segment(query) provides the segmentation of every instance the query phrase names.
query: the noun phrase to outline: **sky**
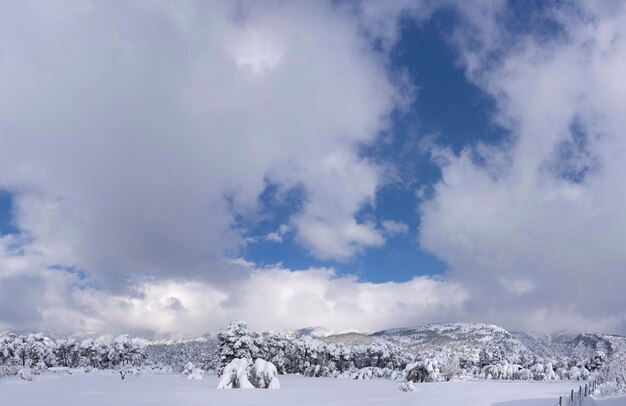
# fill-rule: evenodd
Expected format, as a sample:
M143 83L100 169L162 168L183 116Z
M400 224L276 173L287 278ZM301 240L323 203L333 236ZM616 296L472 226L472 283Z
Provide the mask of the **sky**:
M254 330L289 330L309 326L370 331L435 322L487 322L515 330L543 332L584 331L626 334L626 190L623 175L626 171L626 3L619 1L271 1L138 1L134 2L56 1L4 1L0 15L0 330L193 335L216 331L233 319L245 319Z

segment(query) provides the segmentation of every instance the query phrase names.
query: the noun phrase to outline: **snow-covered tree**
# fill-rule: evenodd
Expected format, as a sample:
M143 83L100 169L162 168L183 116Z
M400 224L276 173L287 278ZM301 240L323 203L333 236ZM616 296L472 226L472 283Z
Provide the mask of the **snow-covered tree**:
M140 366L146 358L145 346L144 346L129 339L128 335L122 335L117 337L112 341L107 354L107 358L111 366Z
M439 364L440 373L445 380L448 381L458 376L460 371L460 365L458 355L454 354L446 354L441 357Z
M600 370L605 363L609 360L603 350L597 350L591 358L588 364L588 369L592 372L597 371L595 370Z
M165 365L172 368L175 372L182 373L184 368L187 363L192 362L198 368L204 371L217 370L219 365L219 361L217 357L217 338L209 337L201 340L197 340L170 344L153 344L146 347L147 356L149 360L158 365Z
M254 338L248 334L247 325L246 321L235 320L230 322L228 327L219 331L217 336L218 340L218 350L219 366L218 373L221 373L223 368L235 359L252 359L258 354L259 349L255 344Z
M67 340L58 340L54 346L53 353L56 359L57 365L65 367L76 367L80 365L81 357L79 344L73 339Z
M626 392L626 351L619 351L614 353L610 360L600 369L599 380L606 386L610 386L616 392L622 393Z

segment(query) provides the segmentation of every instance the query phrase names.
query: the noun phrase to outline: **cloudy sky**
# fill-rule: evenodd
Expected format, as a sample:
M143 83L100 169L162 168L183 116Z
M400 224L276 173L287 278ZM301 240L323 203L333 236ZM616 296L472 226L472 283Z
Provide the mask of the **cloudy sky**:
M432 322L480 321L528 331L590 331L626 333L626 3L619 1L288 1L3 1L0 14L0 330L18 329L149 334L199 334L216 330L234 318L246 319L253 329L292 329L307 326L372 330Z

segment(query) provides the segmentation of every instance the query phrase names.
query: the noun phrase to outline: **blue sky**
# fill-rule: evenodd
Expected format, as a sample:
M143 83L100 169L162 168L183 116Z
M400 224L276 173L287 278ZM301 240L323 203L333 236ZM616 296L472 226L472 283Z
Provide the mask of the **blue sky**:
M295 242L292 235L279 242L260 239L248 245L244 257L261 265L281 263L288 268L335 267L341 274L357 274L361 280L377 282L408 280L417 275L437 275L446 271L446 263L419 246L418 237L420 220L418 191L427 193L441 178L439 167L431 159L429 151L419 145L432 137L432 143L450 148L457 153L463 148L479 141L495 143L506 137L505 131L493 124L491 118L494 112L494 101L489 95L467 80L464 69L457 60L451 41L451 37L455 16L452 11L444 10L433 15L428 21L419 24L407 18L400 22L400 39L392 49L390 70L408 73L411 86L417 89L417 95L407 111L400 111L394 114L391 128L381 142L367 148L363 153L372 159L392 165L397 172L398 179L380 187L374 205L363 208L361 215L401 222L409 226L409 233L390 239L383 247L371 249L351 261L320 261ZM246 228L251 236L264 236L278 229L296 209L305 195L296 191L284 202L277 202L271 186L260 198L264 215L260 221L248 224Z
M4 190L0 190L0 235L10 234L18 232L14 225L12 221L13 219L12 211L13 209L12 201L12 197L9 192Z
M626 302L623 295L626 230L624 82L626 2L486 1L279 1L207 2L189 0L185 6L150 2L77 4L52 1L44 3L7 2L0 19L0 330L14 328L200 334L220 328L232 319L246 319L257 329L292 329L310 325L371 330L430 322L482 321L513 329L551 331L561 329L625 332Z

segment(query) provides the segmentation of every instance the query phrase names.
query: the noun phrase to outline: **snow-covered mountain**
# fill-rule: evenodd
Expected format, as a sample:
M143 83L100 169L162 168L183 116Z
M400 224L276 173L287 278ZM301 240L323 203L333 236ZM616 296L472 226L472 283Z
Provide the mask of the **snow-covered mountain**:
M167 345L180 344L190 342L207 342L215 339L215 335L208 333L198 336L165 335L153 336L149 338L143 337L136 337L136 339L141 340L144 344L149 345L153 345L162 344Z
M374 342L376 338L371 335L351 332L347 333L343 333L325 336L318 339L328 344L339 343L350 345L368 345Z
M90 339L98 341L109 342L113 341L119 334L82 333L73 333L61 332L53 330L36 331L32 330L9 330L0 333L0 337L5 335L12 334L19 336L27 336L30 334L40 334L45 337L56 340L62 340L73 339L80 342L86 339ZM214 339L214 335L207 333L199 336L189 336L169 334L170 335L156 335L152 334L140 335L133 335L129 334L128 337L134 342L146 345L152 345L161 344L170 345L191 342L207 342Z
M318 326L304 328L286 333L294 338L310 336L328 344L339 343L350 345L368 345L377 340L386 340L416 353L431 352L442 349L476 355L483 349L490 351L498 349L509 355L552 358L563 356L570 357L576 355L586 359L597 351L603 351L608 357L619 348L626 349L626 337L606 334L561 332L554 334L519 332L510 332L503 328L495 325L482 323L434 323L414 327L396 328L373 332L350 329L337 331ZM214 334L206 334L198 336L164 335L147 334L143 336L139 335L129 335L132 341L150 345L164 344L169 345L193 342L198 343L214 342L216 338ZM65 339L72 338L79 341L89 338L94 340L111 341L116 335L105 335L93 333L71 334L54 331L43 331L41 335L54 339ZM1 333L0 336L10 333L21 335L27 335L33 331L12 331Z
M354 329L334 330L330 330L320 326L314 327L308 327L296 330L291 332L296 338L301 337L306 335L310 336L314 338L321 338L346 334L358 334L367 336L371 334L371 331L365 331Z
M597 351L601 351L610 356L616 351L620 349L626 349L626 337L614 335L591 333L574 334L572 333L559 333L550 335L546 334L539 334L516 332L511 334L537 355L546 357L561 356L572 356L576 355L582 358L592 355Z
M477 355L483 349L491 350L498 348L507 354L524 355L530 355L530 350L503 328L492 324L476 323L450 323L444 324L434 323L410 328L397 328L376 332L372 336L378 338L388 340L416 352L431 352L442 348Z
M586 359L597 351L602 351L609 356L618 348L626 349L626 337L605 334L560 332L553 334L510 332L503 328L495 325L482 323L434 323L413 327L388 329L372 333L353 330L334 331L321 327L309 327L292 332L296 338L307 335L328 343L340 343L352 345L367 345L376 340L385 340L401 346L412 352L432 352L442 348L477 356L482 349L490 351L497 349L502 350L507 355L550 358L564 356L570 357L575 355Z

